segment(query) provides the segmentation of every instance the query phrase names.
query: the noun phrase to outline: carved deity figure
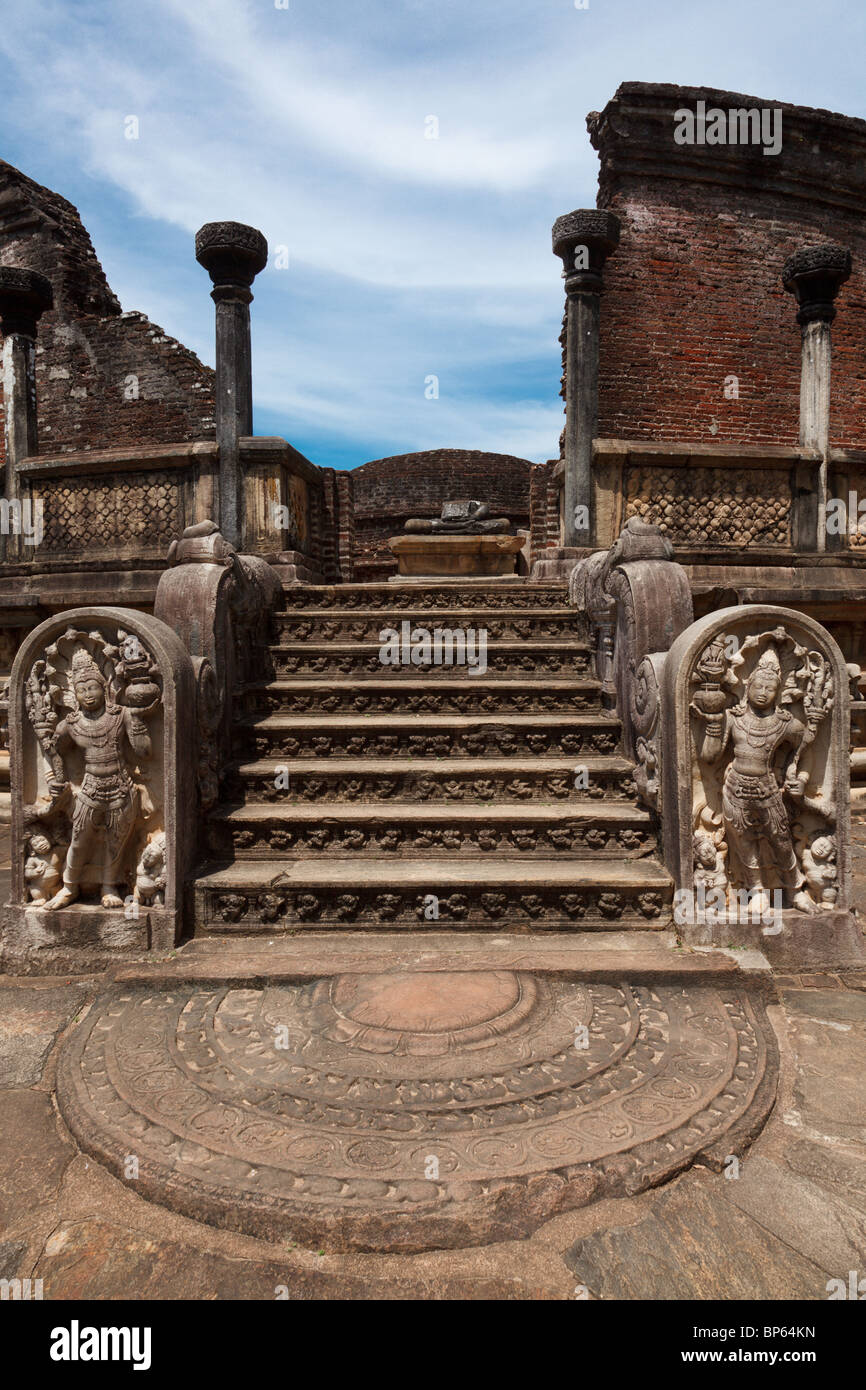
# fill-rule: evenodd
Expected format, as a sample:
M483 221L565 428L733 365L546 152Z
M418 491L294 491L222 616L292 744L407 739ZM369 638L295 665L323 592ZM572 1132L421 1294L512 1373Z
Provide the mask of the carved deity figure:
M71 841L66 855L62 887L47 905L52 909L63 908L79 896L81 879L88 864L98 864L101 877L101 902L105 908L122 907L123 900L116 890L123 877L123 862L128 843L140 814L140 796L127 768L127 755L140 759L150 756L151 744L142 709L118 705L108 698L106 679L85 647L75 648L70 667L70 687L75 708L58 724L52 740L56 757L61 759L75 746L84 754L84 776L74 798ZM53 797L61 795L67 783L58 778L56 760L53 779L48 784Z
M713 713L692 707L705 723L702 758L709 763L719 762L729 749L733 752L722 784L722 813L733 881L735 877L751 892L760 911L770 910L772 887L781 886L786 905L812 910L815 906L805 889L806 880L797 860L784 795L801 804L804 796L804 780L797 770L800 750L808 731L807 725L779 706L782 676L778 654L770 647L761 656L746 683L745 699L735 707Z

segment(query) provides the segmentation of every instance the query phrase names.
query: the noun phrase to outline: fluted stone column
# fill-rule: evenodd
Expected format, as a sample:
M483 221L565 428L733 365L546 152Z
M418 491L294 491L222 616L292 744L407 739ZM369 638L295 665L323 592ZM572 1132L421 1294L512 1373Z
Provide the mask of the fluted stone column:
M557 218L552 231L553 252L563 260L566 297L566 418L564 464L564 547L588 547L596 543L592 480L592 451L598 414L599 326L599 301L603 285L603 268L606 258L615 251L619 241L620 222L611 212L590 209L574 211Z
M53 306L52 282L37 272L10 267L0 267L0 333L3 339L2 363L5 451L6 462L4 496L11 502L19 500L19 490L15 464L36 453L38 448L36 387L35 376L35 344L38 322L42 314ZM0 536L0 553L6 558L17 549L16 538L8 531Z
M206 223L196 234L196 259L209 273L213 282L212 296L216 307L216 436L219 449L219 527L225 539L239 549L243 543L243 491L238 440L252 434L252 388L250 322L251 284L267 263L268 249L265 237L256 228L233 222Z
M828 488L829 427L831 373L831 324L836 312L835 299L839 289L851 273L851 252L846 248L832 243L801 249L786 261L782 275L784 289L795 295L798 306L797 318L801 329L800 443L821 453L817 494L803 496L794 541L800 549L827 550L826 512Z

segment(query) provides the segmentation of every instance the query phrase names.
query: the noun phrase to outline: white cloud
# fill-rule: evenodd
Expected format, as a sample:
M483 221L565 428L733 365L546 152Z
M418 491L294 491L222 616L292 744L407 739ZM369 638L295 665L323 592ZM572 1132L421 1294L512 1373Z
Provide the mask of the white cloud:
M605 103L627 77L719 86L858 113L864 103L858 57L864 17L827 0L847 36L832 65L814 64L801 41L815 19L805 0L732 0L722 12L675 0L660 8L634 0L593 0L584 12L563 0L311 0L291 0L287 12L264 0L152 0L146 5L118 5L115 0L4 0L0 45L8 70L3 86L5 127L13 149L0 149L33 176L86 205L86 222L124 307L140 309L209 359L213 317L206 279L192 261L191 233L205 221L229 217L261 226L272 245L288 244L292 268L259 277L254 308L254 382L258 406L326 449L337 439L390 452L444 445L493 448L541 459L554 452L561 424L558 342L562 289L548 234L557 213L594 203L597 163L585 132L584 113ZM420 386L429 371L443 382L439 401L426 403ZM132 113L140 119L140 139L125 140L122 119ZM439 140L423 138L428 115L439 117Z

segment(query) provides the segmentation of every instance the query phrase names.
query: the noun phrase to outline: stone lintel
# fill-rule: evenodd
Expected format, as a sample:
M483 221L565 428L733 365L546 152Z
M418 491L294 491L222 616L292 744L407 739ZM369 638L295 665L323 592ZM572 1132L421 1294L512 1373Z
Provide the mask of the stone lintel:
M119 471L127 472L183 468L196 461L216 461L219 446L213 441L196 441L191 443L158 444L98 450L85 450L53 455L41 454L23 458L16 465L16 473L20 476L36 478L84 475L113 474Z

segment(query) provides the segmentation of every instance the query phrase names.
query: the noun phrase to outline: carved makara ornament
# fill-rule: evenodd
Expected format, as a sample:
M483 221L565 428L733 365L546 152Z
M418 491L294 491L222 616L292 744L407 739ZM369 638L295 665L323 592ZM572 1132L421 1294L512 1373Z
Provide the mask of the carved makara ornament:
M151 742L146 721L162 700L155 664L138 637L118 630L116 645L109 645L99 632L66 631L34 665L26 687L26 708L47 766L47 785L52 804L38 817L44 825L68 799L72 802L71 831L62 871L62 884L46 904L49 909L61 909L78 898L85 875L98 874L102 907L120 908L124 900L117 890L128 881L128 852L133 834L152 807L142 805L141 790L131 775L130 766L150 758ZM50 880L51 862L31 830L28 880L35 901L44 900L43 889ZM79 766L76 751L83 762L83 772L75 779L72 772ZM39 873L37 858L47 861ZM68 711L60 718L57 709Z
M810 775L799 764L833 705L833 673L820 653L804 649L779 628L738 643L719 637L702 653L694 672L699 686L690 705L697 723L694 739L699 765L723 768L720 793L720 816L702 803L694 841L696 876L717 887L723 884L725 851L729 887L748 890L762 911L770 908L772 890L782 889L784 905L812 911L835 901L828 866L835 857L831 835L821 834L817 860L813 849L797 852L794 832L801 830L799 818L807 809L832 824L836 813L833 803L808 794ZM738 669L756 647L764 647L744 683L743 700L729 708L725 687L739 683ZM800 703L803 717L797 717L786 706ZM711 829L720 819L724 840ZM725 657L730 646L737 648L731 657Z

